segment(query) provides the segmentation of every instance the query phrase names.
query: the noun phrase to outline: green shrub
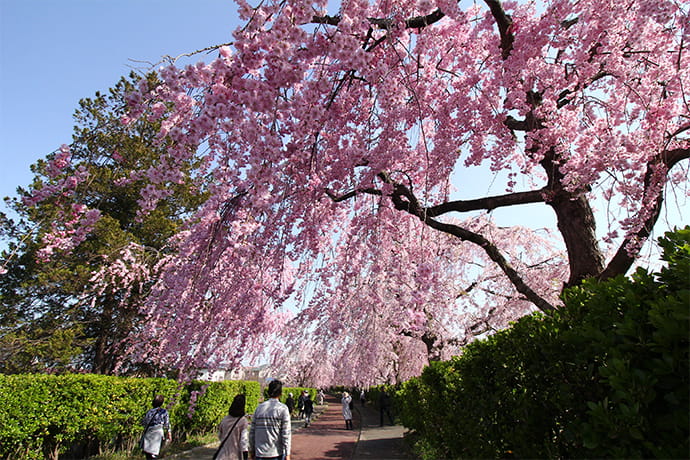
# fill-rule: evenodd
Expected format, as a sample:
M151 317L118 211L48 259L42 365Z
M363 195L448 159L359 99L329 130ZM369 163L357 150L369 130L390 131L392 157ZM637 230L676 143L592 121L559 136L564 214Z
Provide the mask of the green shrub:
M187 386L186 396L178 410L186 412L186 420L181 423L186 433L203 433L215 430L222 419L228 414L228 410L236 394L246 394L246 412L252 414L259 402L260 388L259 382L241 381L228 381L216 382L194 381ZM185 416L180 413L180 419L184 420ZM192 404L188 403L193 398Z
M660 239L668 266L654 276L639 268L630 281L621 277L609 283L598 284L591 281L576 289L569 291L565 298L573 321L581 318L583 325L577 344L594 357L602 390L598 397L586 400L587 417L575 426L582 435L582 442L590 456L679 458L687 456L690 449L688 442L690 421L689 396L690 380L689 357L690 323L690 227ZM606 312L610 312L613 318L606 318Z
M621 277L601 283L591 280L564 293L565 308L550 316L537 314L523 318L508 329L468 346L462 356L443 363L431 363L420 377L406 382L398 392L397 401L404 424L415 430L419 451L425 458L576 457L685 457L689 450L688 416L690 309L690 227L660 239L668 266L655 275L640 269L630 278Z
M141 420L146 411L151 408L153 397L161 393L166 399L165 407L170 411L172 429L181 437L189 432L214 431L235 395L241 392L247 394L247 410L251 412L257 403L260 390L258 382L214 382L209 385L206 392L197 400L195 414L189 418L190 389L174 380L158 378L143 379L84 374L52 375L31 374L27 375L0 375L0 458L56 458L61 453L69 452L70 456L81 457L104 450L132 450L142 431ZM193 390L198 389L201 383L194 382L188 386Z
M31 375L0 376L0 449L0 456L10 456L14 453L25 458L56 458L59 452L90 445L102 445L129 446L140 430L139 420L150 405L153 393L171 395L177 386L176 382L163 379L133 379L93 375Z
M317 391L315 388L307 387L283 387L282 392L280 399L281 402L285 403L290 393L292 393L295 400L295 405L297 404L297 400L303 391L307 391L313 401L316 399ZM263 391L263 397L265 401L269 398L268 393L268 386Z

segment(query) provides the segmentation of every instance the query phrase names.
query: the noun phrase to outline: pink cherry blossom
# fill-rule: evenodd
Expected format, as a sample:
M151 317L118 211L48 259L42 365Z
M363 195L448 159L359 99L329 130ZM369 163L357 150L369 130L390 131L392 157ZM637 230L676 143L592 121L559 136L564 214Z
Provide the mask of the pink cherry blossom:
M531 311L557 309L560 290L591 276L604 278L628 271L657 221L666 190L687 186L687 160L690 155L688 3L667 1L551 0L541 3L488 1L472 3L350 0L335 6L298 0L264 1L254 5L238 0L239 15L247 22L233 33L233 43L214 62L161 68L161 86L142 85L129 96L130 118L163 116L158 141L170 147L139 177L146 178L139 203L142 213L153 211L187 160L196 158L205 177L212 178L207 200L172 243L173 253L159 265L152 291L141 308L149 320L131 353L183 368L232 365L254 356L273 356L277 370L312 383L368 384L400 380L418 373L428 361L460 353L463 345ZM537 203L553 211L559 234L497 226L491 218L494 209ZM455 175L480 165L495 173L502 195L486 196ZM599 247L595 212L600 196L610 200L605 223L610 253ZM56 231L52 247L70 246L63 240L80 234L68 224L65 234ZM39 200L62 191L60 187L35 194ZM309 371L304 362L319 362Z

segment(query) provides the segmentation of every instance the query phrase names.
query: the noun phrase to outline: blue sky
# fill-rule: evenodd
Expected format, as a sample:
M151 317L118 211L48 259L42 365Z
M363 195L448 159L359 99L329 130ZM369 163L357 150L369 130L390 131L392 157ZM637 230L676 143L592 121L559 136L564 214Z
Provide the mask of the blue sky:
M72 116L81 98L93 97L97 90L106 90L134 68L145 68L148 64L132 61L159 62L164 55L176 56L212 45L231 41L231 34L238 24L234 3L229 0L205 0L198 2L178 0L0 0L0 197L14 196L16 187L28 185L33 177L28 166L65 143L70 143L73 127Z

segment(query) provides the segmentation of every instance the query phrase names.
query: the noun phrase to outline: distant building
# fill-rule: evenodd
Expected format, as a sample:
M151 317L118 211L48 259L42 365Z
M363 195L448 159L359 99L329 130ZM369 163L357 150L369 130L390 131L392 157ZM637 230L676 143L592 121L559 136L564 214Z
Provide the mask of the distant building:
M252 367L246 367L242 368L243 374L242 380L256 381L262 384L262 388L268 376L269 368L268 364L263 364L263 365Z
M222 369L213 370L205 369L199 369L197 375L197 380L211 381L218 382L216 381L235 380L243 380L243 369L230 369L232 370Z
M268 364L264 364L264 365L252 367L244 367L237 369L218 369L214 370L206 369L201 369L197 371L197 380L212 381L239 380L256 381L260 383L262 388L263 388L266 382L272 380L268 377L269 369Z

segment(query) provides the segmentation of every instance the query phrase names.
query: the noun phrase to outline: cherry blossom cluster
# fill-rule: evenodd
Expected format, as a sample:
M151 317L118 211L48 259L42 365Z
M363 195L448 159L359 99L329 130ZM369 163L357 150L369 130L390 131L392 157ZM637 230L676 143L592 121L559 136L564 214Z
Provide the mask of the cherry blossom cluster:
M50 198L67 197L74 193L78 185L87 180L89 176L87 169L82 165L77 166L74 170L69 170L72 167L70 147L66 145L62 145L59 150L51 155L47 161L46 170L47 176L54 180L49 183L45 183L35 184L31 191L32 193L23 197L23 203L28 206L32 206Z
M48 261L55 253L64 252L69 252L86 239L92 231L100 217L100 211L93 209L89 209L85 206L80 204L72 204L71 211L68 215L61 215L62 219L51 222L52 231L44 235L41 248L38 252L37 256L40 261Z
M142 245L135 243L131 243L121 249L116 255L110 256L110 260L99 269L91 278L91 289L86 293L92 297L91 303L96 303L96 296L101 296L108 292L112 293L113 289L121 291L119 297L121 304L125 305L132 295L139 294L145 291L147 282L149 283L158 268L166 260L158 261L156 257L152 257Z
M302 365L308 363L310 379L316 385L327 385L334 382L347 385L366 386L384 382L392 383L404 381L420 373L430 360L446 359L461 352L462 347L476 338L506 327L509 323L534 310L534 306L523 299L491 263L480 248L423 227L418 221L406 218L396 226L376 225L376 232L351 234L347 243L339 245L347 253L334 256L310 282L315 285L325 279L333 280L327 285L313 288L315 296L299 296L294 300L305 304L283 331L280 343L284 351L275 356L271 365L290 381L299 381L305 377ZM563 258L546 235L539 239L529 229L499 229L485 218L479 218L465 224L493 234L511 256L511 262L541 281L540 291L548 295L555 302L568 268ZM335 264L336 260L345 262L349 268L344 270ZM309 293L309 287L296 291Z
M150 209L165 193L159 177L198 154L214 179L210 198L181 239L178 257L169 265L148 307L156 328L166 330L159 347L160 359L197 366L211 358L234 362L248 349L263 347L261 339L282 329L288 344L310 342L309 353L328 353L324 366L336 373L362 371L373 362L389 372L404 361L412 374L430 357L420 338L436 334L439 347L445 337L463 338L462 323L474 319L503 325L532 308L513 292L507 295L504 280L489 262L476 263L482 251L465 244L454 261L466 261L446 278L437 275L446 265L428 254L409 260L417 250L409 240L428 233L410 225L389 200L397 183L407 186L423 204L433 205L449 198L449 178L458 165L489 165L493 171L509 171L508 192L525 182L543 187L559 184L541 195L546 202L560 194L588 196L603 186L611 200L618 200L611 232L621 231L632 240L667 181L682 182L688 178L665 174L662 163L664 152L688 149L688 54L684 51L688 25L688 8L676 3L645 0L624 5L610 0L553 0L538 9L533 2L505 3L511 24L501 30L500 15L477 4L461 12L456 2L343 1L336 16L328 16L325 4L288 0L238 4L247 23L234 33L235 42L212 62L160 69L163 85L133 94L134 113L157 118L169 107L159 138L172 141L172 146L148 174L152 185L143 190L143 206ZM568 273L560 263L538 265L543 271L520 267L524 278L543 296L554 298ZM499 231L481 227L504 252L526 255L532 250L517 228L497 238ZM457 272L480 278L483 289L459 298L478 310L474 316L451 300L460 280L473 284ZM443 18L425 27L407 27L407 19L431 14L439 9ZM498 309L495 298L508 298ZM649 173L655 161L660 173ZM397 227L408 229L393 238Z

